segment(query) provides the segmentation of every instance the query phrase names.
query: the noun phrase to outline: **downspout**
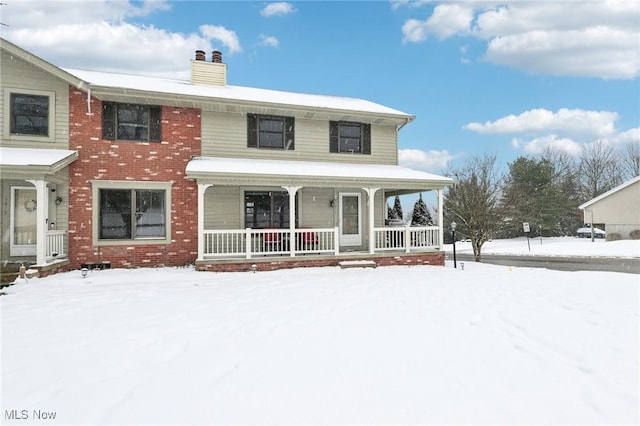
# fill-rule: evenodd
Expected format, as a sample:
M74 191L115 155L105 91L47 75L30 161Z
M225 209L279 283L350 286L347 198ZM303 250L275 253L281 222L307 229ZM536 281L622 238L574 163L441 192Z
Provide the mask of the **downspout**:
M90 86L87 91L87 101L88 115L92 115L91 112L91 106L90 102L91 96L91 91Z

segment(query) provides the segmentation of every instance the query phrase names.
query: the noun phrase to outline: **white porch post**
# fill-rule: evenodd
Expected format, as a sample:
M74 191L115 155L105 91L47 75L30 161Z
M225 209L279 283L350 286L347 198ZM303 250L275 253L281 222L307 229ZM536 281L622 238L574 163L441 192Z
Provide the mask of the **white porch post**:
M295 197L298 190L302 188L301 186L281 186L289 193L289 232L290 230L289 243L290 255L291 257L295 256L295 222L296 212Z
M36 247L36 265L44 265L46 261L46 254L47 238L46 233L47 229L48 205L48 197L46 181L42 180L27 180L35 186L37 192L36 201L36 230L37 234L36 238L37 242Z
M369 249L369 253L373 255L375 248L375 236L374 225L375 203L375 193L381 188L362 188L367 192L368 198L368 227Z
M439 240L439 244L440 250L444 250L444 239L443 241L444 233L444 224L443 220L444 216L443 211L443 190L441 189L436 190L438 202L438 212Z
M198 183L198 201L197 232L198 249L197 260L203 260L204 256L204 196L207 189L213 185L211 184L206 184Z

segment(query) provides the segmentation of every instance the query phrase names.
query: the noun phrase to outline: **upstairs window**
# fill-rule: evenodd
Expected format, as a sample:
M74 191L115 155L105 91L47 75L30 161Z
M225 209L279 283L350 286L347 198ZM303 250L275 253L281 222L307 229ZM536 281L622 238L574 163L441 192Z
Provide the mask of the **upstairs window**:
M330 152L335 153L346 153L371 154L371 125L366 123L360 123L336 121L330 121Z
M251 148L261 148L287 150L294 150L295 140L294 134L295 120L293 117L270 116L266 115L248 114L247 119L247 127L248 131L247 146Z
M50 137L50 96L37 95L17 93L10 93L10 133L14 135L28 135Z
M150 142L161 142L161 107L145 105L103 102L103 139L114 140L124 140Z

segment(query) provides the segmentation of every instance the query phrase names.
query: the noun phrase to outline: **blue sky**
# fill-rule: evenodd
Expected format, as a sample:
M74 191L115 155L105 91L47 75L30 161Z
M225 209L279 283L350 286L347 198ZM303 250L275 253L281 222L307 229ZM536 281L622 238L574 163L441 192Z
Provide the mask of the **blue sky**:
M603 139L619 150L632 141L640 144L640 1L469 2L397 1L272 2L164 1L13 1L1 5L1 36L59 66L186 78L195 49L221 50L228 67L228 84L363 98L415 115L415 121L400 131L399 142L401 164L439 174L462 163L470 154L496 154L502 166L522 155L536 155L548 146L578 158L584 145Z

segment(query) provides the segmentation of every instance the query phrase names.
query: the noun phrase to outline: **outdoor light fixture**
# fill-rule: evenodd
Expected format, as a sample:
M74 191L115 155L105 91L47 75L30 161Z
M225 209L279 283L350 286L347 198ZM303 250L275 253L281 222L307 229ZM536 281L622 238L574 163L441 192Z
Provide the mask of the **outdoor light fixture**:
M456 241L455 232L457 224L454 220L453 222L451 222L452 235L453 243L453 252L454 268L458 269L457 268L456 257L456 244L455 246Z
M88 273L88 268L82 268L81 271L82 278L86 278Z
M58 196L55 199L55 203L57 206L61 205L63 200L62 197Z

